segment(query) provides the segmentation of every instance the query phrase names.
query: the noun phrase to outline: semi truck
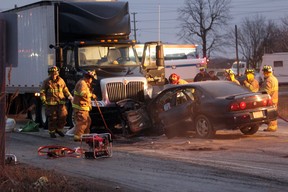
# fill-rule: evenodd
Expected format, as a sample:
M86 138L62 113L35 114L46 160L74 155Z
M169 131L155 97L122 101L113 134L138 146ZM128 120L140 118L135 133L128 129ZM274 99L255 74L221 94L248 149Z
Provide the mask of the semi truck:
M62 1L41 1L2 12L2 14L17 14L17 28L18 52L13 55L18 58L18 64L6 67L6 91L8 96L9 108L9 113L14 113L27 112L29 118L34 120L44 126L46 121L45 108L41 103L39 96L40 89L43 81L48 77L48 68L52 66L57 66L60 70L60 75L65 81L72 94L76 83L83 75L87 70L95 70L97 74L97 80L93 82L94 93L96 94L98 100L93 101L94 105L90 113L92 121L92 126L99 126L103 125L103 120L99 114L101 112L109 127L112 127L120 122L116 102L128 98L133 99L141 102L151 98L153 88L147 83L146 74L141 65L134 47L135 41L129 39L130 30L130 19L128 2ZM67 122L72 123L72 111L71 104L67 103L70 118Z

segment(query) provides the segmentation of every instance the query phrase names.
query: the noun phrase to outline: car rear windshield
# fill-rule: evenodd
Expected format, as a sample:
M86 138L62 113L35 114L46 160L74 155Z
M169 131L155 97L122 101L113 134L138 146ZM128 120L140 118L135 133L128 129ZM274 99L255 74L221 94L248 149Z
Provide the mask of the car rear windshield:
M226 96L235 95L246 93L249 93L249 91L243 87L240 86L234 83L228 82L223 82L217 81L217 83L211 83L203 84L202 88L206 90L206 92L210 94L211 96L216 97L222 97Z

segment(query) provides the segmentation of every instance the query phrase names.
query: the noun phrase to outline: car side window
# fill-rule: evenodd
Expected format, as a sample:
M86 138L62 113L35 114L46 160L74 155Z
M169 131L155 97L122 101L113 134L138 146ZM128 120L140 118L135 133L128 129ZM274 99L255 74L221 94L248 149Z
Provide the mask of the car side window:
M172 98L173 100L173 95L174 95L172 91L170 92L164 93L166 94L162 96L162 99L161 97L157 104L157 108L161 111L166 111L170 109L171 108Z
M201 92L203 91L197 90L195 90L194 95L193 93L195 100L196 101L200 101L200 99L205 98L205 95Z
M192 92L191 90L187 90L183 89L185 90L179 90L168 92L160 99L157 105L158 109L161 111L167 111L173 108L183 104L189 101L193 100L194 97Z

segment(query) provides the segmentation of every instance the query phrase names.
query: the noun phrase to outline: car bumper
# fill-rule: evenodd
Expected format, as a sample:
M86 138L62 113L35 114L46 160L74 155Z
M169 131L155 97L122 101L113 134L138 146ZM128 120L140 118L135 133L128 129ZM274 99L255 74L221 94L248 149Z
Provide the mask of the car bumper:
M249 126L257 124L265 124L269 123L269 122L277 119L278 115L277 111L275 109L271 108L271 109L260 110L255 112L239 112L231 114L227 114L223 116L219 116L214 118L213 123L214 127L216 130L225 129L240 129L240 128Z

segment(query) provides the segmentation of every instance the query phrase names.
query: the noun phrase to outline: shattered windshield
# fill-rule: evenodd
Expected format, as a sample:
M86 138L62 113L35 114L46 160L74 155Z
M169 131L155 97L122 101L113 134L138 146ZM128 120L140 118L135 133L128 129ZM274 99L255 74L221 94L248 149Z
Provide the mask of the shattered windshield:
M79 64L81 66L108 66L129 65L139 65L138 58L135 54L136 53L133 48L132 46L120 45L118 46L109 47L105 46L98 46L80 47L79 50L78 54Z

